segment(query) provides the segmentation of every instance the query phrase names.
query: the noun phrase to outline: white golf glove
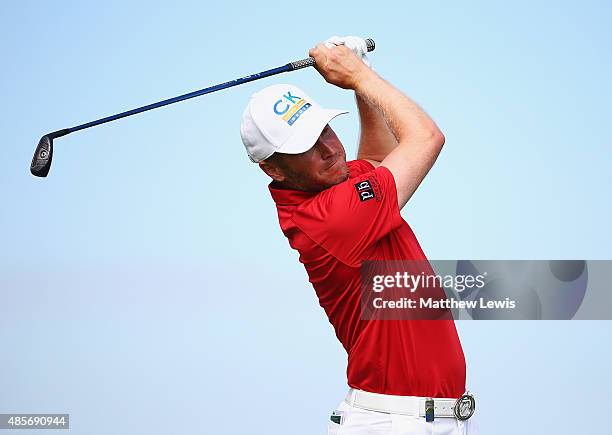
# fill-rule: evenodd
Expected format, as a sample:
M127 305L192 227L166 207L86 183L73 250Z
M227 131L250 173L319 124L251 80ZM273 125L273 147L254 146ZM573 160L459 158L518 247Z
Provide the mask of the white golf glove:
M351 50L369 67L371 67L371 64L366 54L368 52L366 43L364 39L360 37L354 36L333 36L324 42L324 44L327 48L331 48L335 46L344 45Z

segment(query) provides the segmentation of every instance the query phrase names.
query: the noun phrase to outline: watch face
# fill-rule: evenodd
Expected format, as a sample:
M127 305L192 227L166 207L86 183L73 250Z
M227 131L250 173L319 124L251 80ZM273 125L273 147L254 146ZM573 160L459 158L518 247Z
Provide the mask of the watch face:
M470 418L473 414L475 410L475 402L474 397L470 394L465 394L460 398L459 398L455 404L454 409L454 414L458 420L466 420Z

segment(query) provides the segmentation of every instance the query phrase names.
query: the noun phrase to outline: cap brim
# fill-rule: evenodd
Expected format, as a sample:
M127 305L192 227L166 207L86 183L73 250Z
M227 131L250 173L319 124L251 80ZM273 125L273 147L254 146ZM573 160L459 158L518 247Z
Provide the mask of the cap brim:
M274 152L286 154L300 154L307 151L314 146L321 133L325 127L331 120L340 115L349 113L344 110L324 109L322 108L311 114L315 116L306 116L307 112L302 115L302 119L298 120L299 125L295 126L296 129L288 140Z

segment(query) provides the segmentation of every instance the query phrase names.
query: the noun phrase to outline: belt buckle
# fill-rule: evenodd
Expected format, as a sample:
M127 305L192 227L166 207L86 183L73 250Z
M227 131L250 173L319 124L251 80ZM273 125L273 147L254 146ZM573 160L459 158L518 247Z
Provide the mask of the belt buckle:
M463 421L468 420L473 414L475 410L475 400L473 395L467 392L459 398L455 403L453 407L453 412L455 416L458 420Z

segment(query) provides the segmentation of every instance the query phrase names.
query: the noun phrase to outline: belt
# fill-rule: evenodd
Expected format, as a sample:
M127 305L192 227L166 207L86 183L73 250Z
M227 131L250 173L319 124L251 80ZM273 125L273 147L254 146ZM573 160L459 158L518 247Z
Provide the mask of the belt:
M466 420L471 417L475 409L475 404L473 396L467 392L460 399L448 398L430 398L411 396L400 396L390 395L368 392L351 388L344 402L355 407L367 410L393 414L398 414L419 417L426 417L427 421L433 421L434 417L441 417L456 418L459 420Z

